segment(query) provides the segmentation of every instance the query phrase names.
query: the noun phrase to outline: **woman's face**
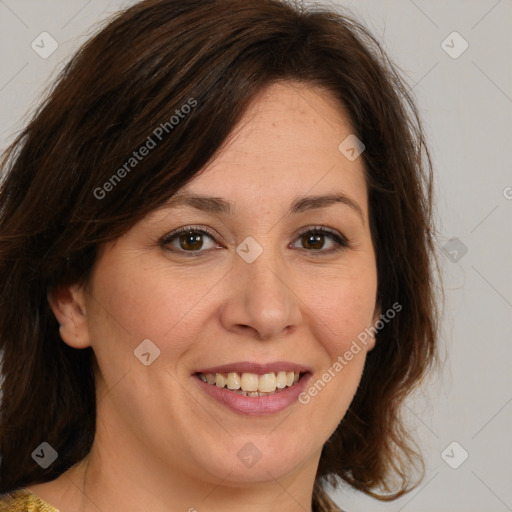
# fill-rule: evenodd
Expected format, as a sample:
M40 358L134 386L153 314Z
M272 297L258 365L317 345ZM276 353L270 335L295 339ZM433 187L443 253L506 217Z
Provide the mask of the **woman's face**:
M98 361L98 419L95 446L106 462L111 457L179 475L214 483L253 483L289 477L300 470L314 477L322 447L344 415L356 391L371 342L345 357L359 334L376 320L376 261L369 228L367 195L362 158L349 159L337 148L353 131L335 100L324 91L295 83L272 85L258 97L217 157L165 207L142 220L123 236L106 247L97 262L87 291L75 288L72 295L85 311L81 320L74 317L71 335L64 325L60 334L73 347L92 346ZM227 376L228 386L268 390L291 383L290 371L305 373L295 385L265 396L246 396L201 380L222 383ZM172 235L183 227L192 232ZM308 391L320 380L316 393Z

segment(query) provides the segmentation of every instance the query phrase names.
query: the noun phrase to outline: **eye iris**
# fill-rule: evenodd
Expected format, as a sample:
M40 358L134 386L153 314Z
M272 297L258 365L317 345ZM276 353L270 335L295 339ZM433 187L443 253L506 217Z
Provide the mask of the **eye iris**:
M185 250L197 250L201 248L203 244L202 239L202 235L197 233L189 232L183 234L179 236L180 247Z
M323 239L324 235L318 234L307 234L302 237L302 241L304 245L304 247L308 248L317 249L321 249L323 245Z

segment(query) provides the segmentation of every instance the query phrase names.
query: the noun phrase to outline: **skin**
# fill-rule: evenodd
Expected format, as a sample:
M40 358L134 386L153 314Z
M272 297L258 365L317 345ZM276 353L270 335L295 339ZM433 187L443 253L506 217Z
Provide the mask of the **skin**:
M292 361L312 368L314 383L378 316L376 260L368 221L367 191L361 157L349 162L337 147L353 131L340 105L327 91L296 83L279 83L262 91L215 159L181 192L220 197L232 204L234 215L205 212L184 205L155 211L114 242L103 248L87 287L60 287L48 296L59 323L62 340L76 349L92 346L100 368L97 376L98 416L96 437L89 457L53 481L28 488L64 512L110 510L166 512L172 510L224 511L310 511L314 480L322 447L343 417L357 389L371 341L306 405L295 403L283 411L262 418L235 413L209 397L191 377L195 370L237 361ZM208 227L218 235L214 241L205 235L199 256L180 255L179 237L164 248L158 241L179 227ZM298 197L336 193L343 193L361 209L338 203L291 215L290 204ZM300 230L321 225L343 234L350 243L331 252L338 244L327 235L313 249L299 234ZM132 353L143 339L150 339L160 349L160 357L146 367ZM245 262L234 249L249 235L261 245L263 253L252 263ZM236 453L250 441L261 453L261 459L250 468L241 463Z

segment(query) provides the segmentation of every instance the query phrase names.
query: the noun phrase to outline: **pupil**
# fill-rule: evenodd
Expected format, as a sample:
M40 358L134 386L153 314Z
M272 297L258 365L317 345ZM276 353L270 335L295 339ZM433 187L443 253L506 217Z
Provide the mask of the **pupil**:
M319 249L323 246L322 239L323 235L315 234L313 235L307 235L305 238L305 246L307 247L311 247L315 249Z
M199 234L188 233L181 236L180 244L183 249L198 249L202 247L201 235Z

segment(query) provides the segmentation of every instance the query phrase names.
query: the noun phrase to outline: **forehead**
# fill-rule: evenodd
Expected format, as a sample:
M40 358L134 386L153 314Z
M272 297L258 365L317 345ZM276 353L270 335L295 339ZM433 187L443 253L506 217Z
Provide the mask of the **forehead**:
M292 82L273 84L262 91L251 104L239 123L208 165L180 193L190 192L230 197L234 201L242 195L252 194L252 199L292 197L303 195L309 191L314 194L329 193L334 189L360 196L366 194L362 157L350 162L340 151L338 145L354 132L344 108L326 89Z

